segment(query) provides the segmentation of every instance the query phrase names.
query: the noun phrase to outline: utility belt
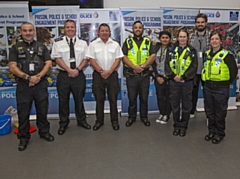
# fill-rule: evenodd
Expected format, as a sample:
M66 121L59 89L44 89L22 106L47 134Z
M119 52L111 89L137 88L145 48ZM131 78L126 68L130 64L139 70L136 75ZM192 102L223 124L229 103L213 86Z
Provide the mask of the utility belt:
M124 67L123 73L125 77L141 77L150 76L152 72L150 71L148 70L150 69L143 69L145 70L140 73L135 73L133 69L131 68Z

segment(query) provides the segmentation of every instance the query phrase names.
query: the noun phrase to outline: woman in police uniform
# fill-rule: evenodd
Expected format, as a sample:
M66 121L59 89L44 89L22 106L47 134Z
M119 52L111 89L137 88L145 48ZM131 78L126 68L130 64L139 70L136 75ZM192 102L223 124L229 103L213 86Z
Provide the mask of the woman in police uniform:
M192 47L188 45L188 36L189 38L188 32L184 29L180 29L177 34L177 41L174 50L168 54L165 63L165 73L168 78L170 78L170 101L173 113L174 127L173 136L179 136L183 137L186 135L186 131L188 127L188 123L192 106L192 97L193 79L196 74L197 70L198 63L197 59L196 50ZM182 114L180 117L180 106L182 103Z
M229 91L230 85L236 77L237 73L237 68L235 60L233 55L222 47L222 35L217 31L215 30L210 33L210 41L211 49L206 52L204 62L204 67L202 73L202 80L205 81L203 89L204 95L204 105L206 114L208 117L208 129L209 133L205 137L206 142L211 140L214 145L220 143L225 136L225 120L227 113L228 102L229 96Z

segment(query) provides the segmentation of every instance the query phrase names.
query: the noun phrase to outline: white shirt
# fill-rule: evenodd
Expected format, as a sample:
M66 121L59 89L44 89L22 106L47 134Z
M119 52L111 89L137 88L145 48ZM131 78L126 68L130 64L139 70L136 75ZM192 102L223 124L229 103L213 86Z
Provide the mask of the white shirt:
M68 43L70 43L70 38L64 36L61 41L60 39L59 41L53 43L53 46L51 54L51 58L55 59L56 58L61 58L69 68L70 66L70 61L69 63L70 55L70 47ZM76 37L71 38L73 39L75 55L76 62L76 66L79 66L82 61L85 57L85 53L86 53L88 47L86 42ZM57 68L63 70L60 66L57 65ZM68 40L67 42L66 37Z
M124 56L120 46L118 43L110 38L109 38L107 42L105 43L99 38L97 38L97 39L91 42L88 48L86 55L86 57L94 59L103 70L109 70L117 58L121 58Z

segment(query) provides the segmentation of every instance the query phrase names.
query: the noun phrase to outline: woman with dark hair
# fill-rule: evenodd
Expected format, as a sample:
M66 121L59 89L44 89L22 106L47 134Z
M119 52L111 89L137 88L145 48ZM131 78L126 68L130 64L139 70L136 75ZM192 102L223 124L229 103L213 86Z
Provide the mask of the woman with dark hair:
M167 54L171 53L173 49L173 45L169 42L171 42L171 33L168 31L161 31L159 35L159 40L161 41L157 43L155 47L156 59L152 65L153 71L154 82L156 90L157 100L160 115L156 120L157 123L165 124L169 121L170 117L169 116L171 112L170 102L169 97L170 99L169 79L165 74L164 65L165 67L165 62Z
M183 137L186 135L186 131L188 127L188 123L192 106L192 97L193 79L196 74L198 64L196 50L192 47L188 45L188 41L189 35L185 29L180 29L177 34L177 40L176 45L172 52L168 56L165 63L165 73L168 78L170 78L170 101L173 113L174 127L173 136L179 136ZM182 106L182 114L180 118L180 106Z
M202 73L202 79L204 82L203 93L204 91L204 105L206 114L208 117L208 129L209 133L205 137L206 142L211 140L214 145L220 143L225 136L225 120L227 113L228 102L229 96L229 91L230 85L236 77L237 73L237 67L236 62L233 55L222 47L222 35L217 31L215 30L210 33L210 41L211 49L206 52L204 62L204 67Z

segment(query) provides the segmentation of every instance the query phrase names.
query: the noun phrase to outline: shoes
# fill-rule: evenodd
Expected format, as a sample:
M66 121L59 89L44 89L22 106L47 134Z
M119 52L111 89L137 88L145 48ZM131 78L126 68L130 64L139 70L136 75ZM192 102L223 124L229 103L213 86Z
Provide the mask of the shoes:
M20 151L24 151L27 147L28 141L26 141L20 140L20 142L18 146L18 150Z
M63 135L65 132L68 126L60 126L58 130L58 135Z
M101 125L102 127L104 123L102 122L96 122L94 126L93 127L94 132L95 131L99 129L100 129Z
M206 135L204 139L207 141L209 141L213 139L214 138L214 134L212 133L210 133Z
M223 139L223 137L214 136L212 140L212 143L215 144L219 144Z
M126 123L126 127L128 127L132 125L135 121L135 119L128 119Z
M117 131L118 129L119 131L120 126L119 128L119 124L118 121L113 121L112 124L113 130Z
M91 130L91 125L90 125L85 121L81 122L78 122L77 126L78 125L80 127L82 127L89 130L90 128Z
M179 129L174 129L173 134L174 136L178 136L180 131Z
M195 114L190 114L190 119L191 119L195 118Z
M54 136L53 136L49 133L44 134L46 135L40 135L40 138L44 139L49 142L55 141L54 140Z
M143 122L145 126L150 126L150 121L147 119L142 119L141 121Z
M156 119L156 123L161 123L161 121L164 116L160 114L160 116Z
M167 124L168 120L169 122L170 117L166 115L164 115L162 119L160 121L161 124Z
M186 134L186 130L180 130L179 135L180 137L184 137Z

